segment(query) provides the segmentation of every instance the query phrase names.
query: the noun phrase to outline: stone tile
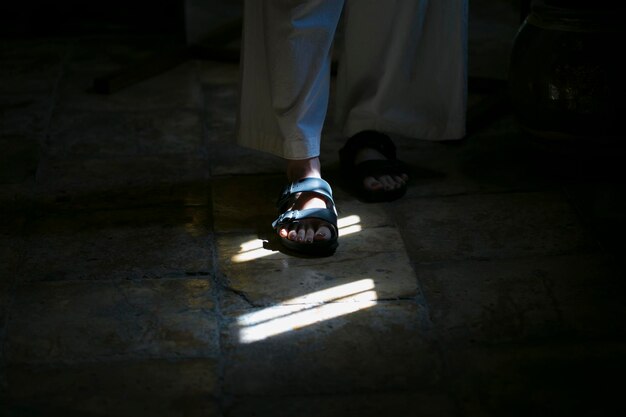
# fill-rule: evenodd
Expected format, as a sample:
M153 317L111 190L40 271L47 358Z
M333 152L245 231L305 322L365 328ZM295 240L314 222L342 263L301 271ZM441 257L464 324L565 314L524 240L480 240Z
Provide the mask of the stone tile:
M3 205L3 209L0 213L0 239L8 238L8 242L12 242L11 237L21 236L23 232L27 219L28 214L24 211L20 212L15 212L8 210L8 205Z
M34 179L28 179L22 183L0 185L0 202L9 213L13 214L34 213L43 213L76 210L97 210L143 208L154 206L160 206L166 208L179 208L205 206L210 205L210 184L205 180L190 181L173 184L149 184L115 188L90 192L86 190L80 192L57 189L50 190L35 183Z
M40 148L38 141L32 138L15 136L0 137L0 148L3 152L0 156L0 184L20 184L30 178L34 178L39 161Z
M28 210L27 207L32 206L32 201L34 200L35 190L35 179L31 177L19 183L0 184L0 204L2 207L2 211L1 215L7 219L11 220L16 215L21 216ZM0 229L5 229L10 222L4 222L0 221ZM9 229L13 228L9 225Z
M617 257L601 255L580 255L568 257L561 257L539 269L535 272L543 282L561 319L563 329L572 337L582 340L623 340L626 333L626 306L622 296L626 290L626 285L623 279L626 275L621 258Z
M0 86L0 93L18 93L22 94L28 92L52 93L60 75L62 65L71 47L71 41L62 39L36 38L25 39L4 37L0 46L0 60L2 64L0 68L0 79L4 80Z
M520 345L516 344L495 348L482 346L469 349L465 346L456 350L452 345L443 353L446 360L446 381L449 392L457 398L459 406L459 415L470 416L560 416L593 416L614 415L622 406L622 392L620 384L616 384L626 370L626 346L622 343L618 344L605 342L597 344L557 343Z
M0 411L5 415L10 415L8 409L7 398L8 396L6 392L7 388L6 379L6 372L3 363L0 362Z
M275 307L267 310L247 309L231 315L233 321L223 336L222 346L226 354L224 366L224 394L240 396L281 396L327 394L339 395L353 393L374 392L383 388L386 392L411 391L430 387L437 383L440 370L439 360L422 325L426 313L413 302L383 302L375 304L365 301L346 301L315 306L310 304Z
M147 112L76 112L56 114L52 121L51 131L46 140L46 153L53 155L66 155L87 157L143 155L194 154L201 155L206 152L203 145L202 122L197 111L175 110L155 110Z
M237 117L239 96L238 91L238 83L219 83L213 82L208 84L202 84L202 89L205 105L204 104L205 117L209 133L209 139L211 143L219 143L235 139L235 130Z
M236 63L232 63L203 60L193 60L198 77L198 81L203 85L215 86L218 85L227 85L232 87L238 85L240 76L239 65Z
M517 125L513 116L509 114L493 122L458 145L458 152L454 162L455 176L469 184L473 184L476 192L553 190L560 188L563 179L548 170L546 166L554 166L554 160L545 160L545 156L538 147L536 143L530 141Z
M30 141L41 140L47 127L49 116L52 106L52 95L44 93L22 93L18 94L0 94L0 138L7 140L9 139L22 138Z
M445 393L424 390L417 392L393 392L346 395L275 397L238 397L232 401L232 406L225 408L225 417L315 417L319 416L330 417L377 417L383 415L387 415L395 417L435 416L440 417L456 415L453 402ZM384 384L379 389L384 390Z
M406 243L410 259L416 263L449 260L511 258L567 253L597 246L585 232L574 210L560 193L553 192L535 192L455 196L436 198L404 199L388 207L396 221Z
M7 370L9 381L7 400L0 408L8 416L105 416L130 417L144 415L168 417L221 416L215 398L217 391L217 367L213 359L191 360L159 360L103 362L62 365L15 365Z
M158 155L92 158L83 157L51 158L41 161L37 177L38 181L37 189L42 195L62 195L66 192L71 196L83 194L83 198L90 198L86 194L123 194L132 199L134 194L144 188L150 188L157 187L170 189L190 183L208 180L208 163L203 157L191 154L186 155L170 155L166 157ZM160 201L164 199L160 196L154 196L153 200ZM145 192L142 197L151 198Z
M15 299L7 325L6 360L9 366L24 363L79 362L105 359L174 358L204 357L215 358L218 353L218 335L216 314L210 282L206 279L158 280L90 282L53 282L22 284L16 287Z
M18 238L11 236L0 235L0 372L2 365L2 353L5 336L5 328L6 320L13 293L13 289L15 284L17 270L22 255L20 242ZM2 379L0 376L0 386Z
M580 181L567 184L565 188L568 196L576 207L584 222L605 249L621 256L626 245L623 238L626 231L626 192L618 176L592 181Z
M126 209L151 207L178 208L205 206L210 205L210 185L208 181L200 179L174 183L135 184L129 187L114 187L90 190L86 188L81 190L69 189L60 186L48 188L31 180L18 184L8 184L0 187L0 201L13 211L18 213L23 212L47 213L60 211L65 212L73 210L90 210Z
M277 215L277 209L275 205L280 192L285 183L283 175L257 175L255 176L238 176L217 178L212 181L212 201L216 232L249 232L271 228L271 223Z
M74 71L122 71L157 56L164 51L174 47L179 43L172 36L144 35L135 36L129 35L106 35L76 38L72 47L72 52L67 63L68 69Z
M274 250L263 248L263 241L254 235L231 234L217 236L218 254L221 275L229 287L246 295L247 299L255 305L265 305L280 302L307 294L364 280L371 281L375 292L372 299L406 298L415 297L418 291L416 277L407 257L399 234L396 229L387 227L365 229L346 236L340 236L340 246L335 254L328 258L300 258Z
M625 334L626 310L619 295L624 289L617 270L611 269L611 263L602 255L579 255L532 258L522 260L466 261L416 265L416 272L420 285L429 306L432 322L441 338L451 345L482 343L493 344L521 343L536 340L550 340L566 338L592 339L612 337L617 334Z
M20 281L99 280L157 278L184 278L188 276L209 275L213 269L212 253L213 247L210 238L210 215L205 208L191 208L161 209L119 210L51 215L33 222L27 230L25 258L19 272Z
M179 109L192 110L199 109L202 103L200 87L196 81L193 63L183 63L177 67L141 81L108 95L100 94L93 91L93 83L95 78L107 75L111 72L104 70L69 70L61 81L58 93L58 112L89 111L123 111L167 109Z

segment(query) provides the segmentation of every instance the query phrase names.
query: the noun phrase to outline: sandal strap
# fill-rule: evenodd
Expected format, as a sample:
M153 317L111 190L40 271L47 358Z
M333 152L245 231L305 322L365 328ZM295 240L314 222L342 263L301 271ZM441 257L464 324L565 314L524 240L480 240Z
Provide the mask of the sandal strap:
M296 223L303 219L318 219L331 224L334 228L334 234L337 230L337 215L333 209L327 208L311 208L313 209L293 210L289 210L280 214L276 220L271 224L274 229L290 224Z
M351 171L351 175L358 180L362 180L367 177L377 177L385 175L400 176L408 172L406 165L402 162L398 160L367 160L355 165Z
M365 148L370 148L379 152L389 160L396 160L396 149L395 145L389 136L380 132L372 130L365 130L367 131L362 131L350 137L346 142L344 146L340 149L339 154L341 164L345 169L354 166L354 161L356 156L359 151Z
M334 206L334 201L332 195L332 190L329 184L324 180L320 178L307 177L286 185L281 192L276 204L280 211L284 211L283 209L286 205L291 203L296 194L304 192L310 192L318 194L324 197Z
M281 213L276 220L272 223L272 227L276 229L283 226L297 222L303 219L319 219L332 225L334 229L334 234L337 235L337 214L334 201L332 195L332 190L329 184L324 180L320 178L307 177L303 179L296 181L284 187L277 202L277 206ZM315 208L299 210L286 210L285 207L291 206L296 195L305 192L315 193L325 198L330 207L322 208Z

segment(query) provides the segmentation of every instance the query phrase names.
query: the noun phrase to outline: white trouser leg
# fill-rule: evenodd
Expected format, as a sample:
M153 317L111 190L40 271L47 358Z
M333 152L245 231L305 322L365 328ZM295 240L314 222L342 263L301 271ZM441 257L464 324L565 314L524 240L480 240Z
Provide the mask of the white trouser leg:
M238 143L243 146L267 152L288 159L304 159L319 156L321 132L326 114L329 95L331 48L335 32L343 6L343 0L246 0L244 6L244 28L242 47L240 111L238 117Z
M467 0L347 0L345 12L344 40L337 78L336 120L347 137L360 131L370 129L428 140L458 139L465 135L465 117L467 94Z

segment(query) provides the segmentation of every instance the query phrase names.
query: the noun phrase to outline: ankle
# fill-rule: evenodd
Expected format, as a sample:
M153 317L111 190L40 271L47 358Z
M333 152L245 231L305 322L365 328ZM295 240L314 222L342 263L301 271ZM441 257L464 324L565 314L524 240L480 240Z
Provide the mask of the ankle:
M319 157L308 158L310 159L296 160L287 160L287 167L286 171L287 177L290 182L293 182L303 178L310 177L321 178L321 165Z

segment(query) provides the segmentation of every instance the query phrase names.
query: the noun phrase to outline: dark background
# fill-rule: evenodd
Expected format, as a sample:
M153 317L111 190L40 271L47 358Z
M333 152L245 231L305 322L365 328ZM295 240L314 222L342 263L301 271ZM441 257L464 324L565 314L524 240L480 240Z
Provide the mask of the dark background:
M83 1L75 0L53 1L23 1L2 2L0 6L0 34L7 36L99 34L108 33L160 33L175 34L184 32L184 12L185 2L180 0L167 0L157 1L141 0L125 1L119 0L97 1Z

